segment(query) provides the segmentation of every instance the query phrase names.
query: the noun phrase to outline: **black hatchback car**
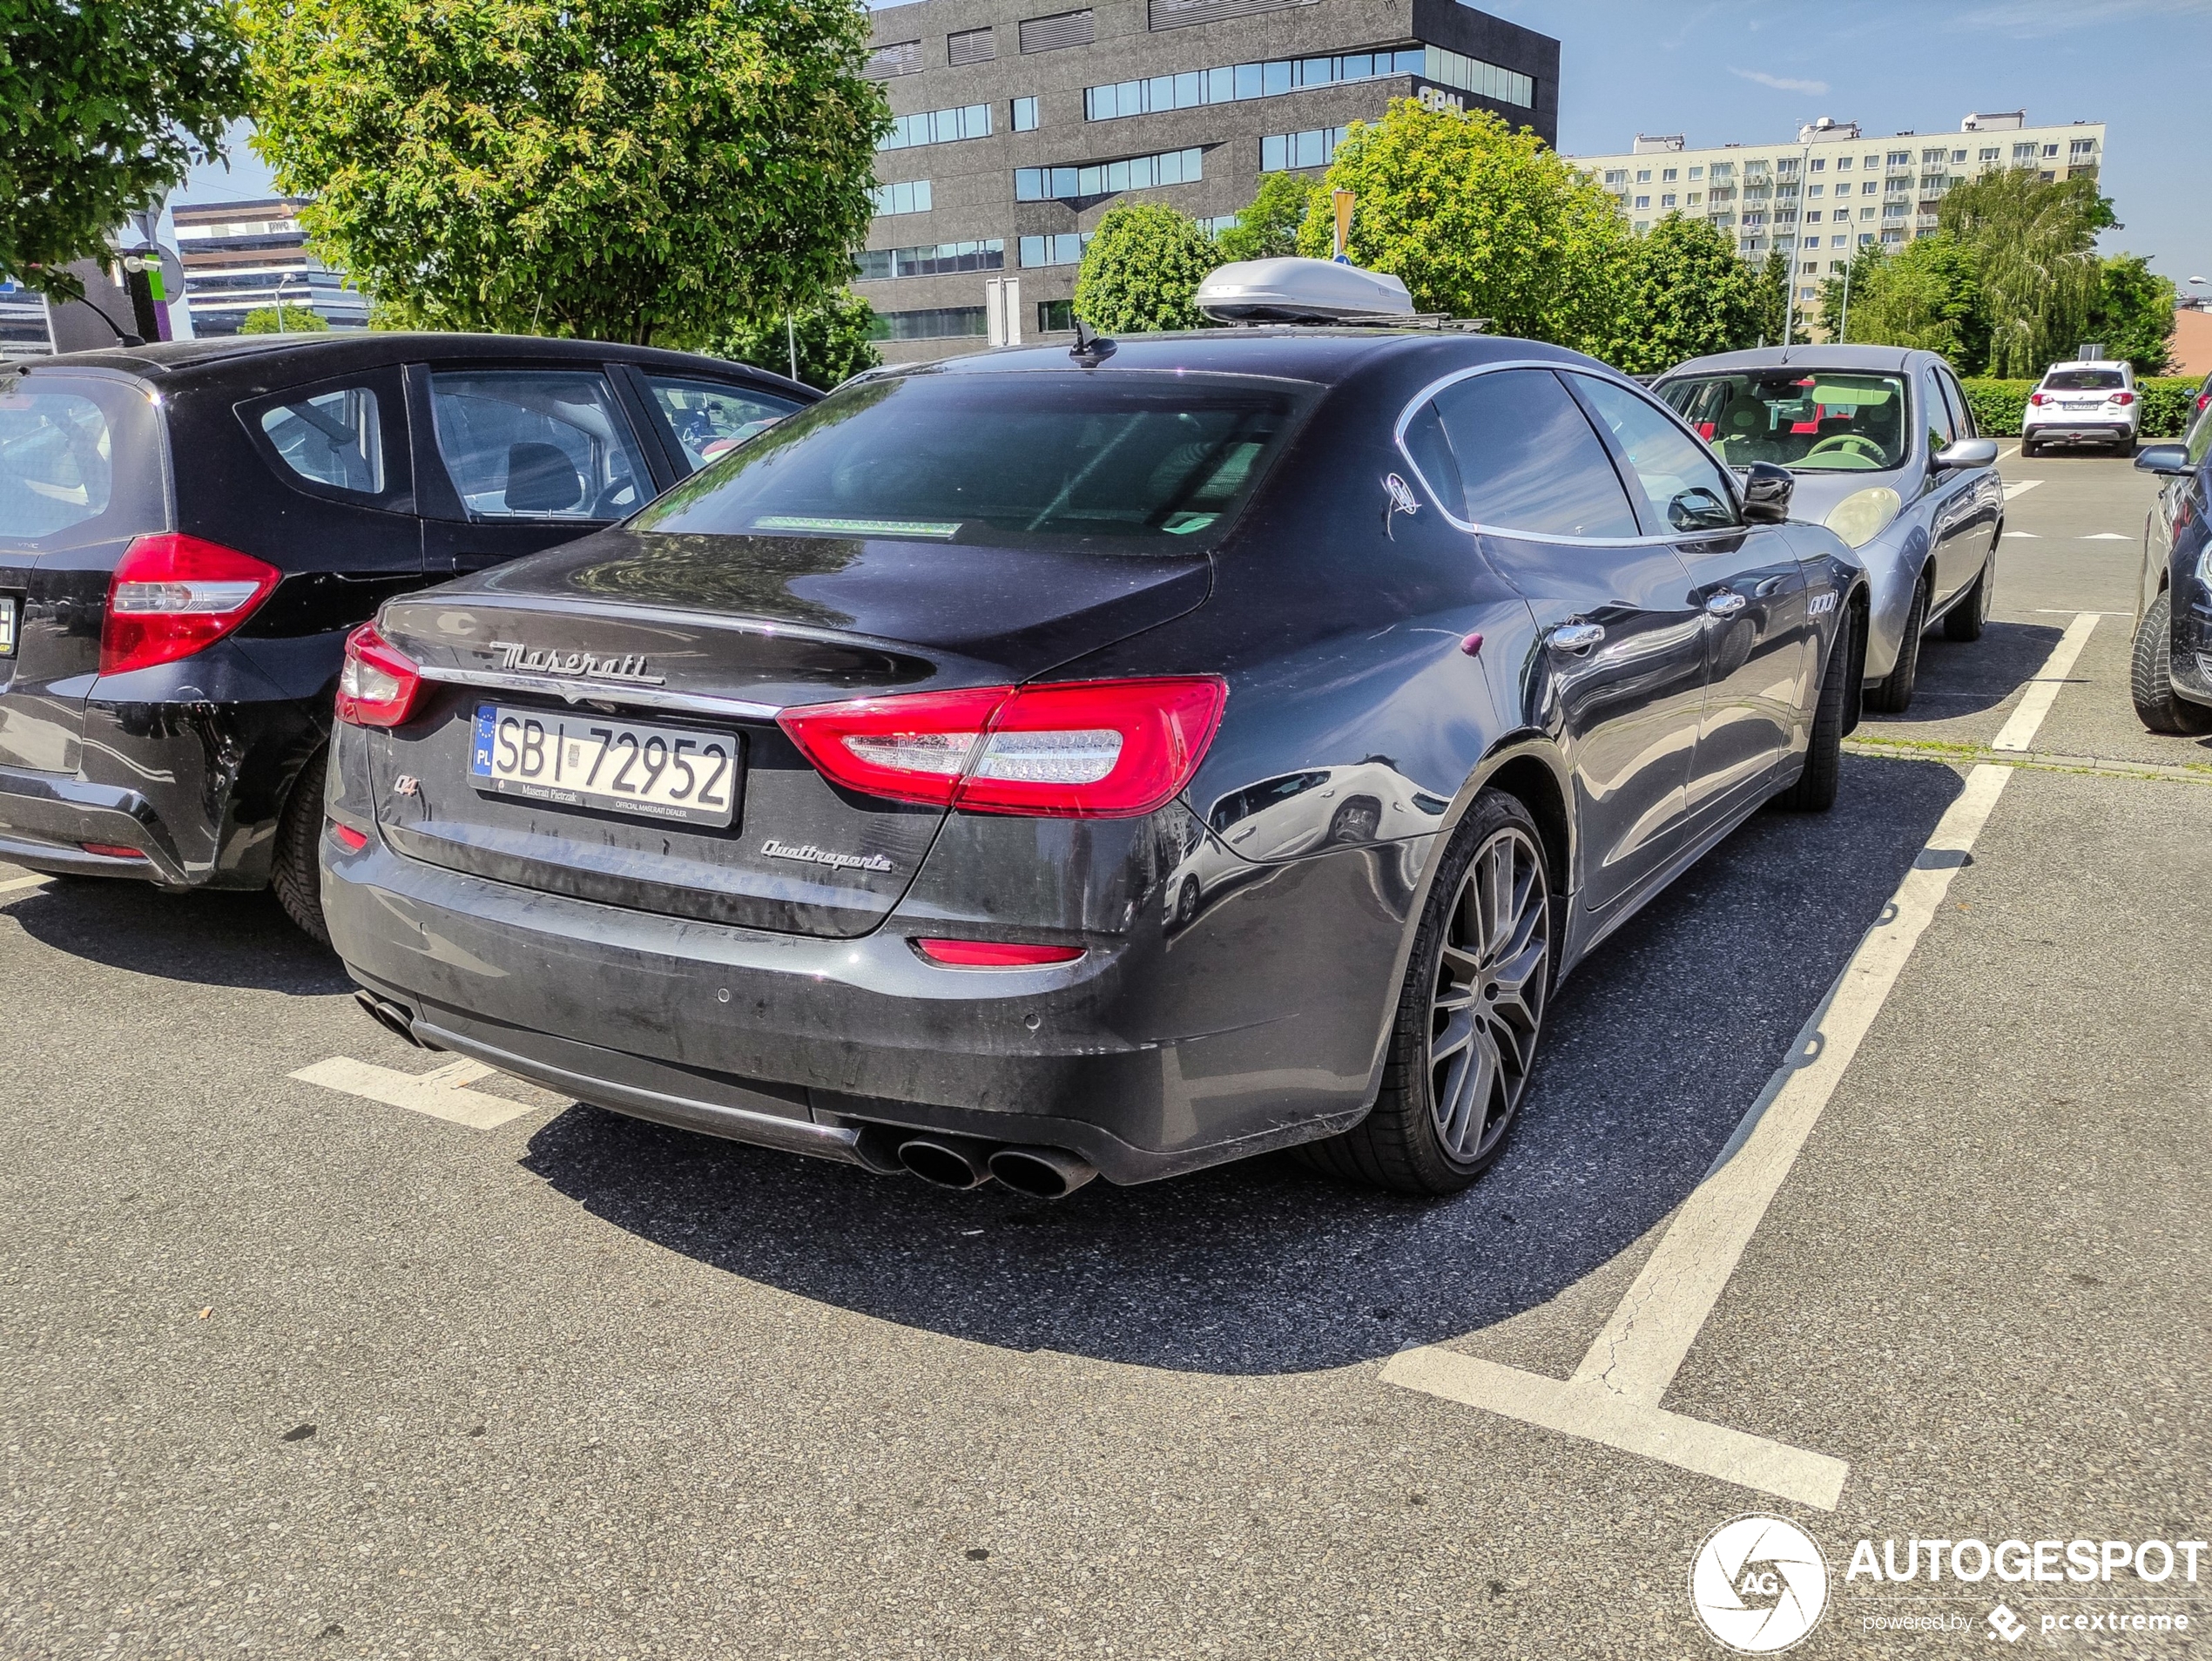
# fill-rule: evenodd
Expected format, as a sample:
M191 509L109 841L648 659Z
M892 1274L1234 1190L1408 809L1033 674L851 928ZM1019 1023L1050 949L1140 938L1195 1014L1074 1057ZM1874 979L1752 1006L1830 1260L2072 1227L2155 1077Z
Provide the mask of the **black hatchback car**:
M2131 697L2139 717L2150 731L2185 736L2212 735L2212 408L2198 413L2184 441L2148 446L2136 456L2136 469L2161 476L2161 488L2147 519L2131 665Z
M705 463L819 395L785 379L711 358L582 341L466 335L370 333L185 342L80 354L0 368L0 857L45 872L143 878L165 887L274 888L295 922L321 935L314 852L331 712L346 634L392 596L543 550L624 517Z
M1252 329L1007 351L859 378L612 529L536 558L389 603L349 648L322 852L331 936L378 1017L396 1030L618 1111L965 1187L989 1179L1054 1196L1100 1173L1125 1184L1305 1142L1337 1169L1411 1192L1449 1192L1494 1159L1521 1100L1554 979L1764 802L1827 807L1862 679L1865 574L1833 531L1784 521L1791 476L1764 466L1740 483L1665 404L1593 360L1523 341L1407 331Z

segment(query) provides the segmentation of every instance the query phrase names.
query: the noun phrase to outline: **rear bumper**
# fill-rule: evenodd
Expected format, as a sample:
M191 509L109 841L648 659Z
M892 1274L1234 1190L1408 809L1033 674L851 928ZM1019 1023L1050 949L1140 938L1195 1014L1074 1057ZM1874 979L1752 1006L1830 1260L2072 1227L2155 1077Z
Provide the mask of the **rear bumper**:
M0 767L0 859L54 872L143 878L171 886L186 886L192 881L170 831L153 804L143 793L58 775ZM84 843L138 849L143 857L134 859L87 853Z
M2078 422L2067 421L2023 425L2023 438L2041 442L2114 442L2135 438L2135 428L2123 422L2082 421Z
M1372 965L1376 1009L1336 1020L1280 1003L1277 1017L1221 1027L1196 1011L1177 1021L1160 989L1187 977L1217 980L1221 957L1204 944L1207 919L1172 940L1150 917L1067 967L953 970L919 958L896 922L862 939L792 935L628 910L514 887L402 858L376 839L354 854L324 839L323 903L335 947L357 981L408 1010L417 1036L598 1106L738 1140L874 1165L868 1126L909 1128L1073 1151L1116 1184L1154 1179L1324 1136L1358 1122L1370 1103L1391 976L1389 953ZM1305 881L1362 880L1365 860L1356 853L1312 861Z

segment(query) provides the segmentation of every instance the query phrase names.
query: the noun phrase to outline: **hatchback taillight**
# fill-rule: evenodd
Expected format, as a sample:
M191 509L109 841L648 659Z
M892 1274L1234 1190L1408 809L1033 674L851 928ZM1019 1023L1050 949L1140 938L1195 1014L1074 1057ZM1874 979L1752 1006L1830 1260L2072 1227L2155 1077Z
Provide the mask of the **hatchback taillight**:
M972 811L1054 817L1130 817L1154 812L1186 786L1217 727L1228 688L1217 677L1177 677L1056 684L888 696L786 710L779 724L812 763L832 781L861 793Z
M347 640L336 702L338 720L359 726L389 727L402 724L411 713L424 685L415 665L388 643L368 623L353 631Z
M239 628L275 589L283 574L266 563L233 549L187 535L165 533L138 537L129 544L111 578L101 638L100 673L121 673L191 657Z

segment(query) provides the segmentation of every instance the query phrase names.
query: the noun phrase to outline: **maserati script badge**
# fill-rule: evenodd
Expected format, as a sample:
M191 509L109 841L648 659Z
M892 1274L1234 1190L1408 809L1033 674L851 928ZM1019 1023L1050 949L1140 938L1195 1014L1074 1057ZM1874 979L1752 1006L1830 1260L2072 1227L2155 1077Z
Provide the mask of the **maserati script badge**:
M892 861L880 854L860 855L822 849L813 844L796 845L772 839L764 843L761 852L767 857L817 864L836 868L887 873L894 868Z
M538 673L565 679L587 679L648 685L664 685L664 678L649 673L646 658L637 654L602 657L588 652L566 652L531 649L519 644L494 641L490 649L498 654L500 670Z

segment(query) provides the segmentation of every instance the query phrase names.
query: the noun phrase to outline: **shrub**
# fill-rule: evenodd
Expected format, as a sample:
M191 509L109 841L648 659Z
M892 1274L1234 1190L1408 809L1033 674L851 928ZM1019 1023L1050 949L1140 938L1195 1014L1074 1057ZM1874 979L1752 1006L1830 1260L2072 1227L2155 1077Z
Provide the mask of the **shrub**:
M2027 399L2038 382L2027 380L1966 379L1961 383L1979 430L1987 436L2017 436L2020 432Z
M1100 332L1109 334L1204 327L1206 321L1191 303L1201 280L1223 260L1214 240L1189 217L1165 205L1116 206L1103 218L1081 260L1074 300L1074 311Z

